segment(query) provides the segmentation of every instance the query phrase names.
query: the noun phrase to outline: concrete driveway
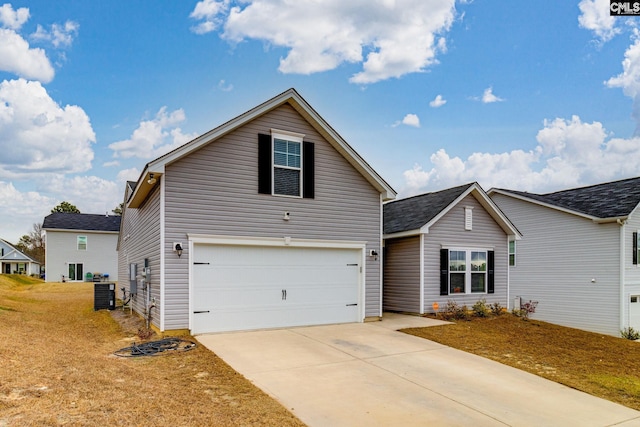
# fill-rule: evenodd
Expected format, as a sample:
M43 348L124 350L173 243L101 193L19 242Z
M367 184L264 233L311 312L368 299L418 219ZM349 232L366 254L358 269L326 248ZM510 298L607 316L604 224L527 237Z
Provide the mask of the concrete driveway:
M397 332L400 328L432 325L435 320L411 316L386 314L382 322L320 326L272 330L202 335L196 337L199 342L214 352L240 373L284 405L309 426L481 426L640 426L640 412L606 401L510 367L427 340Z

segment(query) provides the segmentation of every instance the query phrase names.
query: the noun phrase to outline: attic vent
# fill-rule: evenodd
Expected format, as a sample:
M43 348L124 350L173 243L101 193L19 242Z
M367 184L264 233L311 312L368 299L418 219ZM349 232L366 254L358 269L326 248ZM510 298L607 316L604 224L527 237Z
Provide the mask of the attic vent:
M472 223L473 223L472 219L472 215L473 207L465 207L465 230L472 230Z

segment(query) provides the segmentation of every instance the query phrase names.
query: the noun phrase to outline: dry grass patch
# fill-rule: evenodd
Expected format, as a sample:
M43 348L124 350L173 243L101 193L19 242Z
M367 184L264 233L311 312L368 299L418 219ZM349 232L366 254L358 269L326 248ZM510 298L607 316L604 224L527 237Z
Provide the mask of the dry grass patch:
M509 365L588 393L635 409L640 410L640 343L620 338L573 329L534 320L525 321L510 314L483 319L479 318L436 327L404 329L403 332L428 339Z
M239 425L252 426L300 426L304 425L287 410L232 369L214 354L201 346L187 352L136 358L123 358L112 355L114 351L131 344L141 323L139 319L126 316L121 312L93 311L93 283L47 283L22 277L0 275L0 361L0 426L53 426L57 425L82 426L122 425L159 426L196 425L219 426Z

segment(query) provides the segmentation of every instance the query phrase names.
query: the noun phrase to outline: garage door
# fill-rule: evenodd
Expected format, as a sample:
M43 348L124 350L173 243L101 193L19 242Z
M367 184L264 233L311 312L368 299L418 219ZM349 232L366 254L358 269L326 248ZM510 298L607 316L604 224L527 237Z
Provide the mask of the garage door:
M360 278L361 250L355 249L302 248L214 245L196 244L194 248L193 264L192 334L200 333L353 322L360 321Z

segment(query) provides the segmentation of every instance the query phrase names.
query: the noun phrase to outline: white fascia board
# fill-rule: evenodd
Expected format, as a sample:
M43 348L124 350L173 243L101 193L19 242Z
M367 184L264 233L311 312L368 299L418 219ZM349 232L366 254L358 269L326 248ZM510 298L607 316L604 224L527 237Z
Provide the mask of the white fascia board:
M418 236L421 234L428 234L428 229L427 232L423 232L422 229L416 229L414 230L410 230L401 232L385 234L383 235L383 239L385 240L405 237Z

